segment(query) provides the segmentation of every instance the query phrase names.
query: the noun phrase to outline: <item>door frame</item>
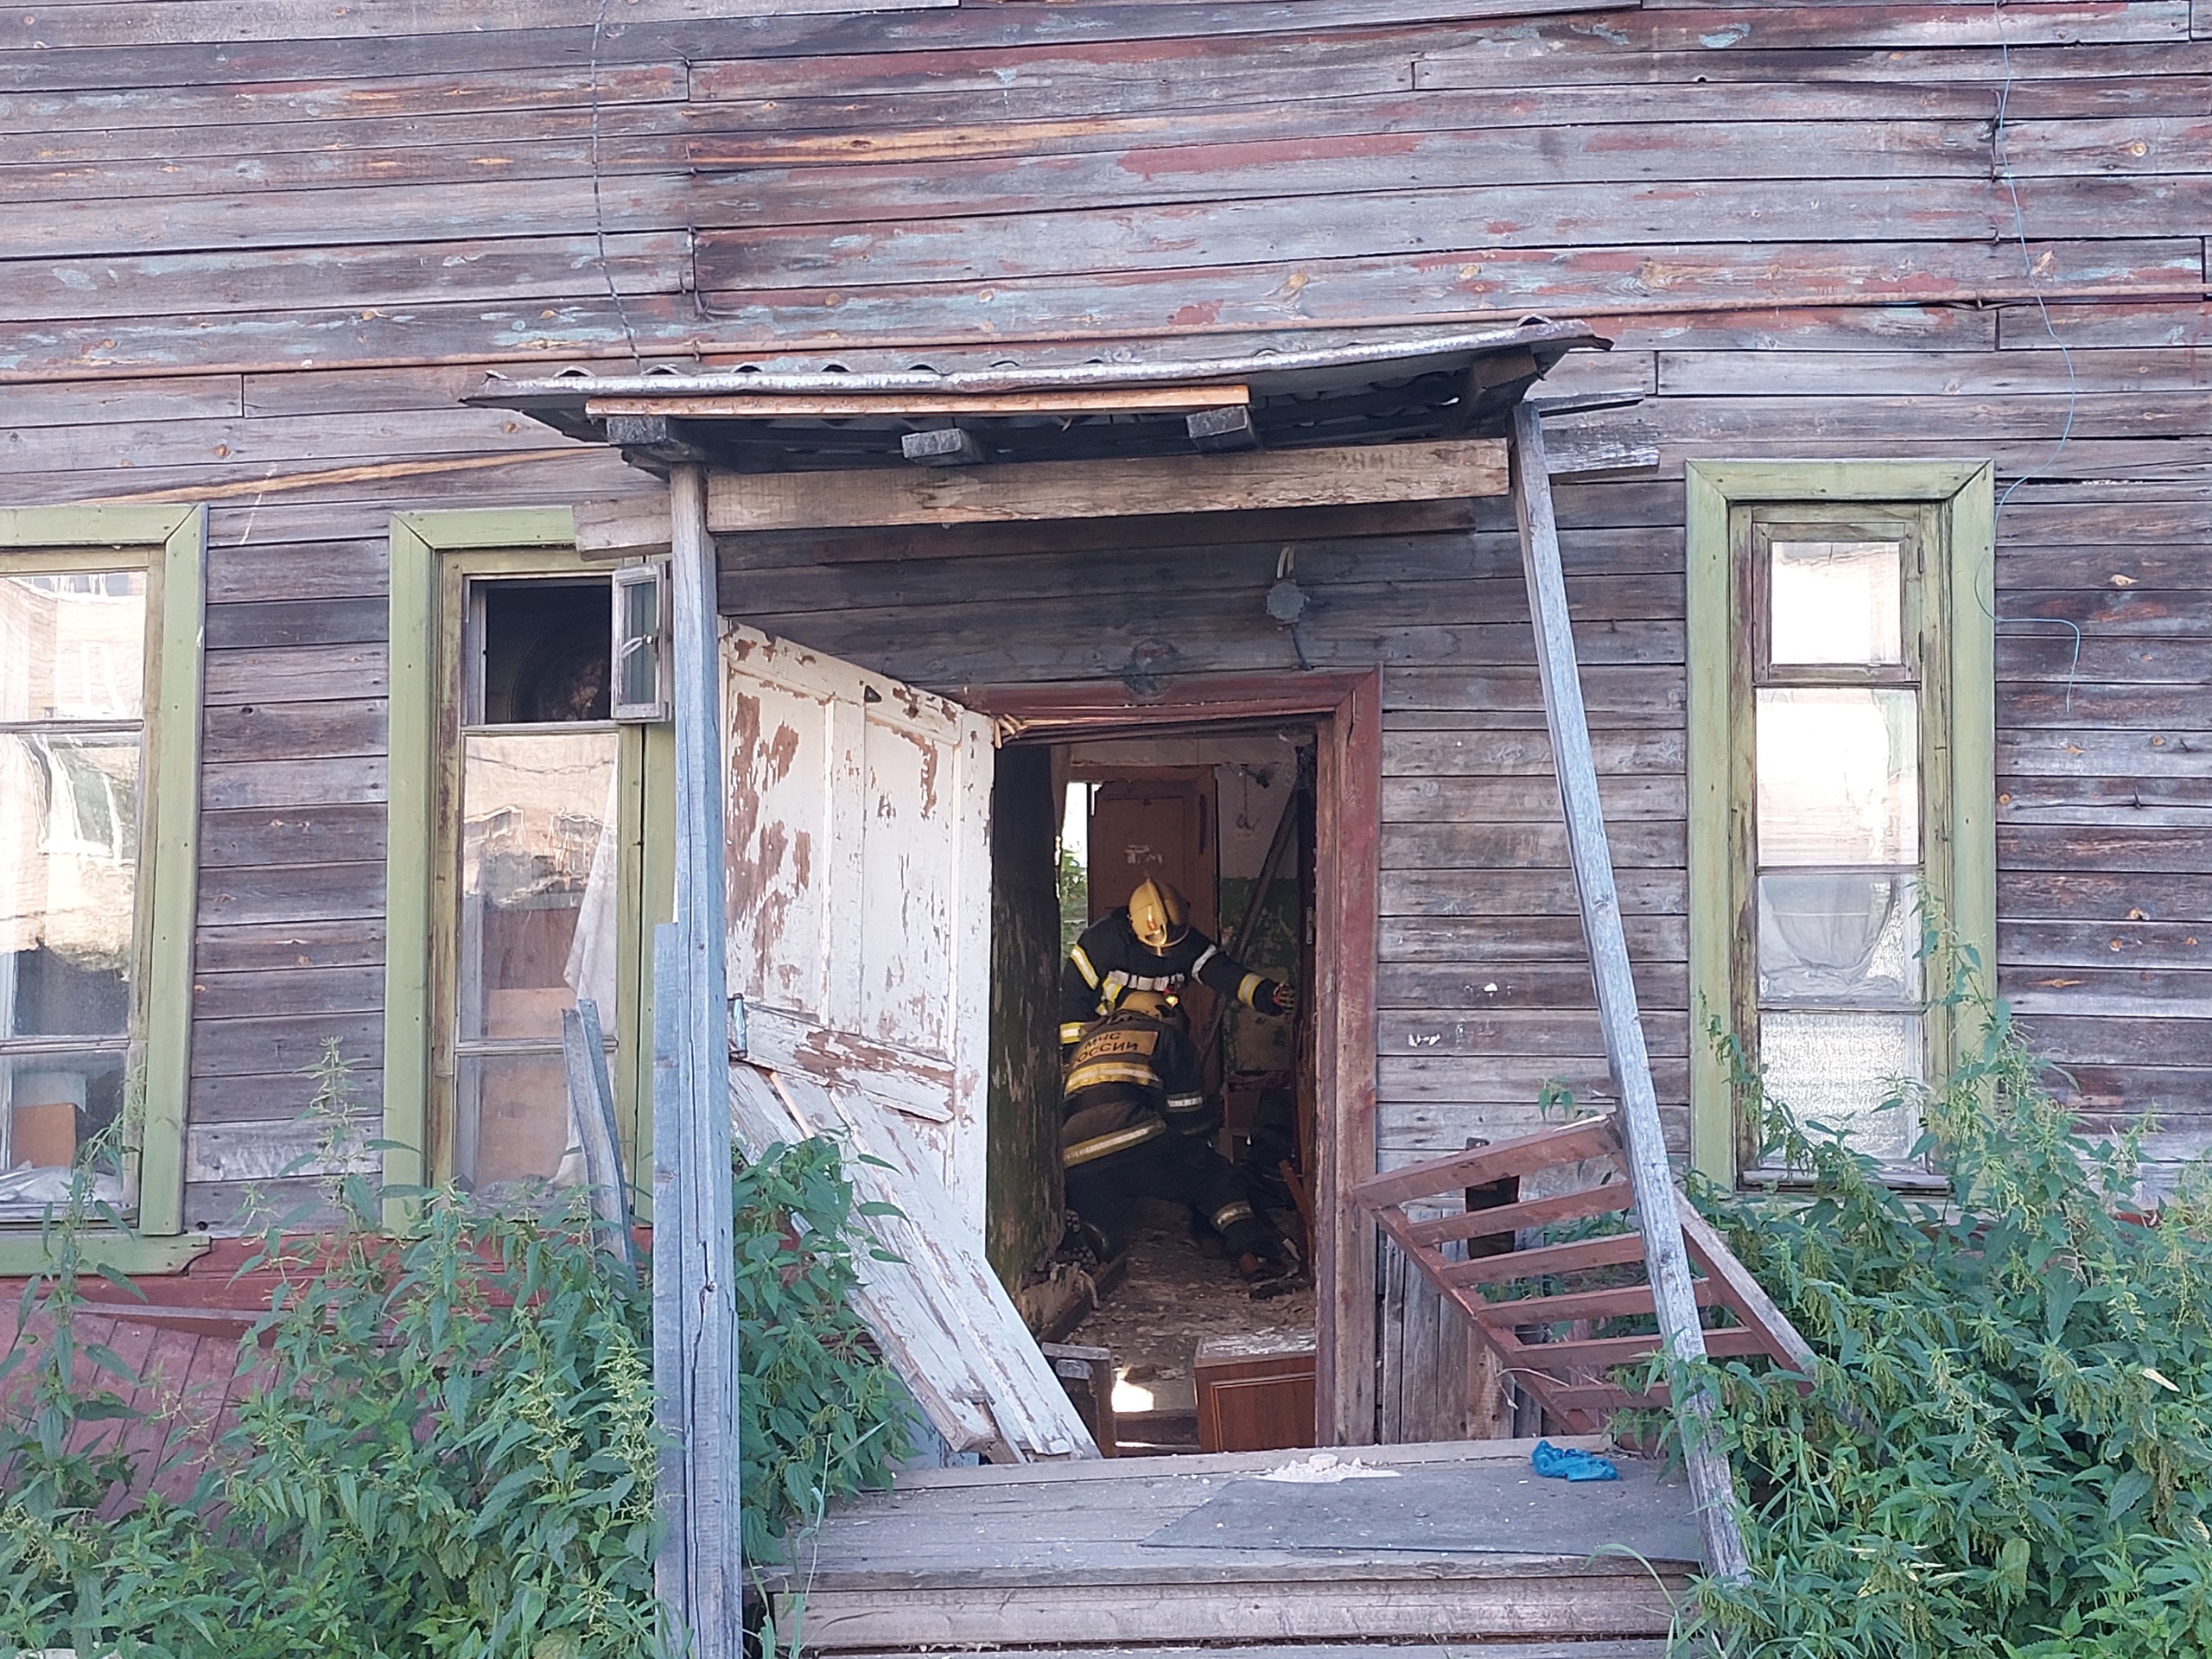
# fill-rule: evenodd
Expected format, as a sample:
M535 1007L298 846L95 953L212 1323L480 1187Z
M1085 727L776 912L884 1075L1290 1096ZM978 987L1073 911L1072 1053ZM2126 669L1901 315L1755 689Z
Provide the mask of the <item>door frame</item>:
M1382 772L1380 668L1358 672L1178 677L1153 696L1140 696L1121 683L1062 683L951 688L943 694L994 719L1002 744L1158 735L1165 729L1294 719L1313 721L1317 735L1315 849L1316 984L1304 988L1317 1014L1315 1078L1316 1440L1320 1446L1368 1445L1376 1439L1376 1231L1347 1197L1351 1185L1376 1170L1376 1013Z

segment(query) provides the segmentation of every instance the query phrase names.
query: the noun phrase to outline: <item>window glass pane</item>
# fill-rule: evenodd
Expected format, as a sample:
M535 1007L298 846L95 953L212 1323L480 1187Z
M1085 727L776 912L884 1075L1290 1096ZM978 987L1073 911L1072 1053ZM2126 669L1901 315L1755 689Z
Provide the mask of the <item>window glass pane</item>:
M597 1000L604 1028L613 1030L618 860L616 846L618 734L613 732L549 729L538 733L467 735L463 760L461 919L458 976L461 1039L559 1039L561 1013L582 995Z
M578 1136L569 1110L563 1056L553 1053L463 1057L459 1062L455 1173L469 1188L480 1192L500 1183L536 1180L581 1183L584 1178Z
M0 733L0 1036L123 1033L128 1025L135 893L139 740L137 734L69 734Z
M1758 861L1761 865L1911 864L1919 861L1917 694L1909 690L1851 688L1763 688L1755 692Z
M616 584L622 612L616 702L631 707L653 705L660 702L660 586L650 568L643 577L630 577Z
M1903 1162L1918 1138L1917 1119L1909 1106L1882 1110L1900 1080L1918 1080L1922 1072L1920 1020L1916 1015L1832 1013L1761 1013L1760 1057L1769 1096L1789 1107L1802 1124L1817 1122L1843 1131L1853 1148L1886 1161Z
M1807 870L1766 873L1758 877L1758 995L1762 1002L1815 1001L1866 1004L1917 1002L1920 991L1917 882L1905 874Z
M125 1065L124 1052L119 1049L0 1056L0 1217L36 1216L48 1205L67 1202L69 1169L96 1135L118 1121L122 1108ZM111 1202L120 1200L120 1187L111 1174L100 1177L94 1192Z
M1770 661L1779 664L1894 664L1903 663L1901 546L1897 542L1776 541L1770 546Z
M142 713L145 575L137 571L26 574L0 578L0 721L18 722L53 720L136 720Z

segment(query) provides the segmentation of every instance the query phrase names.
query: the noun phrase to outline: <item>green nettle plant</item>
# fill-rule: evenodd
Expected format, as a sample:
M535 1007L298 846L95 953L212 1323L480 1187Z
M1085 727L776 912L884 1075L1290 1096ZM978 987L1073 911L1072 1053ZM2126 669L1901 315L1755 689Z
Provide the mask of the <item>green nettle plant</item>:
M2212 1654L2212 1181L2192 1167L2153 1217L2134 1213L2141 1127L2111 1140L2086 1140L2000 1004L1979 988L1981 965L1969 950L1933 941L1928 953L1979 1039L1941 1085L1897 1092L1924 1127L1918 1151L1949 1185L1942 1198L1901 1194L1835 1133L1797 1123L1738 1062L1738 1086L1767 1127L1770 1160L1808 1173L1810 1195L1700 1192L1700 1205L1819 1352L1811 1385L1739 1362L1710 1368L1725 1406L1721 1424L1745 1495L1753 1575L1744 1584L1700 1583L1693 1634L1740 1656L2090 1659Z
M378 1192L359 1176L333 1181L345 1227L289 1239L273 1224L253 1266L288 1268L289 1287L244 1353L252 1384L188 1498L165 1501L116 1434L86 1450L95 1426L130 1416L123 1395L135 1380L113 1352L77 1338L86 1277L79 1236L94 1216L86 1175L52 1227L54 1267L22 1295L19 1338L0 1373L0 1652L58 1646L121 1659L329 1654L373 1659L643 1659L681 1651L680 1636L658 1628L652 1583L655 1465L649 1295L597 1252L581 1205L487 1215L453 1192ZM831 1143L779 1147L736 1175L746 1546L754 1560L779 1549L833 1497L886 1481L907 1414L903 1396L850 1313L852 1197ZM388 1196L410 1200L415 1224L396 1236L371 1224Z

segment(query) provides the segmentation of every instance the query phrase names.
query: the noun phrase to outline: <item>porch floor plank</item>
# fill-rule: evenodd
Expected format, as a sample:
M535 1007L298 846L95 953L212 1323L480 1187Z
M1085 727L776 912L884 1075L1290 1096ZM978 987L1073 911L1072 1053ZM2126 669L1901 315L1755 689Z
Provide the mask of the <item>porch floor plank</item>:
M798 1575L772 1575L780 1637L821 1655L1020 1648L1076 1658L1107 1647L1170 1657L1176 1647L1205 1643L1213 1659L1261 1647L1270 1659L1379 1659L1371 1645L1391 1643L1390 1658L1461 1659L1451 1643L1481 1643L1465 1659L1643 1659L1666 1634L1695 1564L1595 1553L1607 1541L1594 1530L1587 1551L1531 1553L1519 1547L1515 1517L1500 1509L1496 1539L1452 1548L1166 1548L1144 1541L1242 1481L1313 1454L1287 1452L916 1472L893 1490L840 1507L800 1548ZM1530 1441L1364 1448L1336 1455L1423 1473L1404 1486L1427 1503L1453 1465L1496 1471L1505 1459L1525 1463ZM1454 1529L1455 1538L1481 1537L1481 1516L1471 1513ZM1338 1489L1284 1484L1284 1495ZM1470 1494L1497 1484L1471 1479Z

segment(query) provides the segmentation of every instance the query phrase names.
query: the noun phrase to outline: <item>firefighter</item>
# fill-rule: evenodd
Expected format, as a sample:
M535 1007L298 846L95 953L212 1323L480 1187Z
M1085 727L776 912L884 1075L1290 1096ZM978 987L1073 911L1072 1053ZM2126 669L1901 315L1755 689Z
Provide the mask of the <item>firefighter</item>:
M1192 1206L1216 1229L1255 1296L1292 1287L1297 1269L1282 1243L1255 1210L1243 1175L1211 1143L1222 1122L1219 1108L1205 1092L1202 1073L1180 1010L1164 992L1141 988L1123 992L1114 1012L1089 1029L1077 1046L1067 1075L1061 1150L1068 1202L1084 1224L1098 1233L1108 1257L1121 1253L1133 1207L1141 1197Z
M1103 917L1084 932L1064 967L1061 1037L1064 1055L1078 1043L1092 1021L1113 1013L1133 990L1176 993L1192 978L1264 1015L1288 1016L1295 1007L1293 988L1254 972L1225 955L1216 943L1189 925L1187 901L1166 882L1148 879L1135 887L1127 906Z

